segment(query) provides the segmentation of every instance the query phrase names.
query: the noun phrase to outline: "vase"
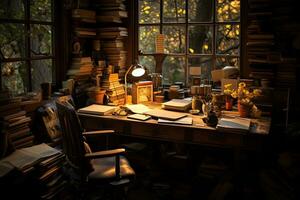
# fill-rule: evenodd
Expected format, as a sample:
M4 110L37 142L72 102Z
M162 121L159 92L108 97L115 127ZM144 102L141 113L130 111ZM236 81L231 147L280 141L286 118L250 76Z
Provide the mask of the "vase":
M249 117L250 115L250 113L251 107L247 105L241 104L238 100L238 110L240 117Z

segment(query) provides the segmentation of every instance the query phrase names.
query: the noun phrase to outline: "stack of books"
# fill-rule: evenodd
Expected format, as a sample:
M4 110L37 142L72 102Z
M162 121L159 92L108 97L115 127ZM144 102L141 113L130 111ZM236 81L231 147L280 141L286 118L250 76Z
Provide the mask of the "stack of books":
M74 94L75 95L74 100L78 106L82 106L86 104L86 93L89 88L94 85L92 84L91 78L93 70L93 66L92 62L91 57L83 57L79 54L73 52L73 56L71 66L68 71L67 73L68 79L72 79L75 81Z
M73 9L72 12L72 16L73 20L81 22L94 23L96 23L96 12L94 11L83 9Z
M8 135L8 137L11 142L16 149L32 146L34 142L34 137L31 132L30 128L31 118L27 116L26 115L26 111L22 110L21 107L20 102L16 102L18 103L12 103L4 106L0 106L0 121L3 125L3 133Z
M28 180L23 180L24 184L20 189L20 194L17 187L16 194L11 195L14 196L31 197L25 189L23 192L23 187L34 187L38 192L34 193L34 199L52 199L57 196L65 187L67 182L64 176L63 171L63 166L65 163L65 157L63 153L59 150L55 149L44 143L40 144L33 146L16 150L6 157L0 160L0 169L1 167L0 176L1 178L6 176L13 177L17 179L21 176L17 176L18 173L27 174L31 174L28 176ZM14 180L12 177L7 184L8 186L16 183L13 181L21 181L19 180ZM16 176L10 176L14 174Z
M91 74L93 67L93 66L92 62L91 57L75 57L71 59L73 60L72 61L71 66L68 71L67 74L69 77L69 78L78 79L84 79L89 78L89 77Z
M118 68L119 77L122 78L124 77L126 70L126 62L127 52L124 48L124 44L123 43L128 34L127 28L122 26L122 20L128 17L128 12L126 11L126 7L124 3L125 0L92 0L91 3L97 10L97 14L96 18L97 22L101 23L102 27L97 30L97 34L96 38L101 40L101 47L105 53L107 59L108 65L112 65Z
M109 102L114 104L117 105L121 105L125 104L125 91L124 87L119 81L119 77L118 73L113 73L111 74L107 74L102 77L101 88L105 90L106 90L106 94L107 94L109 98Z

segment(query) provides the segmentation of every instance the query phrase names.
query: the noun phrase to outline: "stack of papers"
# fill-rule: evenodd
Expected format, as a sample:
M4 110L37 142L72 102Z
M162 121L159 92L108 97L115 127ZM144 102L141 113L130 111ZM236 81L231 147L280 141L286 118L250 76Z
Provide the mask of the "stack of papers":
M180 99L173 99L169 101L162 104L162 108L169 110L179 111L183 111L183 112L188 110L191 106L191 102L190 100Z
M249 132L250 129L251 119L244 118L240 118L236 117L238 118L222 118L220 119L216 128L221 131L225 132L238 133L245 133Z

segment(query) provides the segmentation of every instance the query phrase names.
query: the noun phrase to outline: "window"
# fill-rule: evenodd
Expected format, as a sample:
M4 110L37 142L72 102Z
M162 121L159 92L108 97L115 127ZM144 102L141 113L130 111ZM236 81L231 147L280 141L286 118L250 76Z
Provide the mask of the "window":
M40 89L40 84L43 82L53 82L55 58L54 50L54 25L53 14L54 0L0 0L0 45L1 59L0 63L1 71L1 90L9 90L11 95L14 96L20 95L29 91L36 91Z
M199 77L202 79L210 79L211 70L218 69L228 65L233 65L239 67L240 57L240 0L138 0L138 45L139 59L140 63L148 67L151 73L155 71L155 59L157 55L155 52L155 41L156 35L160 33L164 34L164 52L166 56L162 65L163 82L171 84L178 81L190 84L193 77Z

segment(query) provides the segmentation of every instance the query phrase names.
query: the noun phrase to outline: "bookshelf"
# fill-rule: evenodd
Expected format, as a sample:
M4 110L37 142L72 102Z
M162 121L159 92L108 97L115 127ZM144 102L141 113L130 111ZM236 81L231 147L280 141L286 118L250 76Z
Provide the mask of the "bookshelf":
M270 0L247 0L247 20L246 39L245 43L246 49L246 54L245 65L250 77L261 81L261 86L263 86L263 82L272 83L267 86L274 88L274 93L273 104L279 108L284 106L280 105L280 97L276 95L282 91L289 91L290 97L290 102L288 102L290 109L289 116L297 116L300 110L300 107L298 103L299 96L297 93L297 76L299 76L299 51L300 47L299 42L297 44L297 38L300 38L300 29L298 13L297 7L295 6L296 0L278 0L274 1ZM274 114L277 110L273 110Z

